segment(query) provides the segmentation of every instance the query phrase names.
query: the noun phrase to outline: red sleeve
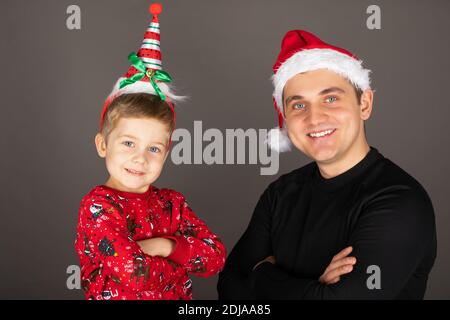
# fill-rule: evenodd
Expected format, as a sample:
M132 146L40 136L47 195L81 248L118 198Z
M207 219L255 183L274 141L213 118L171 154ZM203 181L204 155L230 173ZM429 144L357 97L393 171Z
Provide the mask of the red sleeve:
M171 279L177 268L175 264L168 260L160 257L152 257L144 253L136 242L132 240L127 227L126 219L121 209L109 201L106 197L100 196L92 196L83 200L80 208L79 223L79 228L78 232L82 233L86 243L90 243L89 254L89 260L102 269L102 273L106 275L116 283L132 291L161 290ZM97 281L104 281L105 277L96 277Z
M176 241L175 249L167 259L171 260L182 266L188 272L196 274L197 276L206 277L216 274L222 270L225 262L226 250L220 239L212 232L211 232L206 224L196 216L182 196L178 207L172 213L179 213L176 217L178 225L177 230L173 236L168 236L164 237Z

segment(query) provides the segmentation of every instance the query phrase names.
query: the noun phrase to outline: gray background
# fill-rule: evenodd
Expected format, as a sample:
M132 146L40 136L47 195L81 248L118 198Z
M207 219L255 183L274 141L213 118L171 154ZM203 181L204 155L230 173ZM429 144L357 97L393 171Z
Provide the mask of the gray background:
M270 128L276 125L276 116L271 103L271 67L276 57L282 36L287 30L303 28L317 34L326 41L348 49L364 59L366 66L373 70L373 85L376 91L373 115L367 124L369 142L421 182L428 192L435 207L438 236L438 257L430 276L426 299L446 299L450 298L449 216L448 189L450 156L448 146L450 46L448 41L450 1L440 1L205 1L162 1L165 10L161 16L163 61L165 69L173 75L179 92L189 95L190 99L178 108L178 126L192 130L194 120L202 120L204 129L217 128L224 132L226 128ZM66 268L79 262L73 247L79 201L94 186L107 180L103 161L97 157L93 142L103 101L114 83L128 68L127 54L138 50L149 18L147 11L149 1L138 0L124 1L46 1L2 0L0 4L1 60L1 149L0 298L65 299L83 299L82 290L68 290ZM156 185L173 188L184 193L195 211L220 236L230 251L246 227L256 202L266 186L278 176L260 176L260 165L174 165L169 161ZM194 278L194 297L198 299L216 299L216 277L206 279ZM280 175L310 162L297 151L280 157ZM82 30L70 31L66 28L66 9L71 3L81 6ZM371 4L378 4L382 11L382 30L368 30L366 8Z

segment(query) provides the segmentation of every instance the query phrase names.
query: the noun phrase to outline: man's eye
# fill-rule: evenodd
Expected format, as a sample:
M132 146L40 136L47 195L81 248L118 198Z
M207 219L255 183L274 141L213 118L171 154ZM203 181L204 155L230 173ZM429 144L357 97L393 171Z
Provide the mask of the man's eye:
M333 96L329 97L326 99L326 102L331 103L337 101L337 97Z
M302 109L306 106L305 105L301 103L297 103L293 105L293 108L299 110L297 109Z
M123 144L128 147L134 147L134 143L130 141L125 141L121 144Z
M155 146L149 148L149 150L150 152L155 153L159 153L161 150L157 147L153 147Z

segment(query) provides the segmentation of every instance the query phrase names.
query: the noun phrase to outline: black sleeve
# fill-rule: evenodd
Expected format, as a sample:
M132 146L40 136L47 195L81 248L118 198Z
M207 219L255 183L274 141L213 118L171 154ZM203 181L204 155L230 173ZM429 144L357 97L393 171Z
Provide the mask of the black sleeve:
M393 299L397 297L425 256L431 257L428 262L432 266L436 253L436 239L434 213L430 199L424 189L416 189L402 186L389 188L381 191L367 203L356 223L355 227L350 236L349 244L354 248L351 255L356 257L357 261L352 272L343 276L338 283L330 285L321 284L317 279L308 279L296 277L277 266L270 263L264 263L253 272L254 284L254 290L257 298L265 299ZM369 289L367 283L372 273L368 271L368 267L373 265L379 266L381 289Z
M229 255L226 261L224 269L219 275L218 290L220 300L227 299L254 299L252 279L250 276L255 265L269 256L273 254L271 243L270 234L271 219L269 207L269 192L267 189L260 198L256 206L251 220L247 229Z

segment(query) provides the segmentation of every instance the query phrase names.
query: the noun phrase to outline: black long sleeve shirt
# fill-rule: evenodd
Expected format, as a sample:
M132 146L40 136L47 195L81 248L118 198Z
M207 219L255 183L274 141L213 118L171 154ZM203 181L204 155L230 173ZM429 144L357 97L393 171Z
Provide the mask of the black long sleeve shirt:
M436 256L436 236L434 212L430 199L423 187L411 176L372 147L369 152L357 165L342 174L330 179L323 178L315 161L281 177L267 188L260 198L247 229L230 254L218 283L219 299L423 299L428 277ZM342 276L339 282L330 285L322 284L318 280L336 254L349 245L354 246L351 255L358 259L351 273ZM380 288L368 288L368 278L375 274L371 266L377 266ZM253 271L254 265L271 255L275 256L277 263L264 262Z

